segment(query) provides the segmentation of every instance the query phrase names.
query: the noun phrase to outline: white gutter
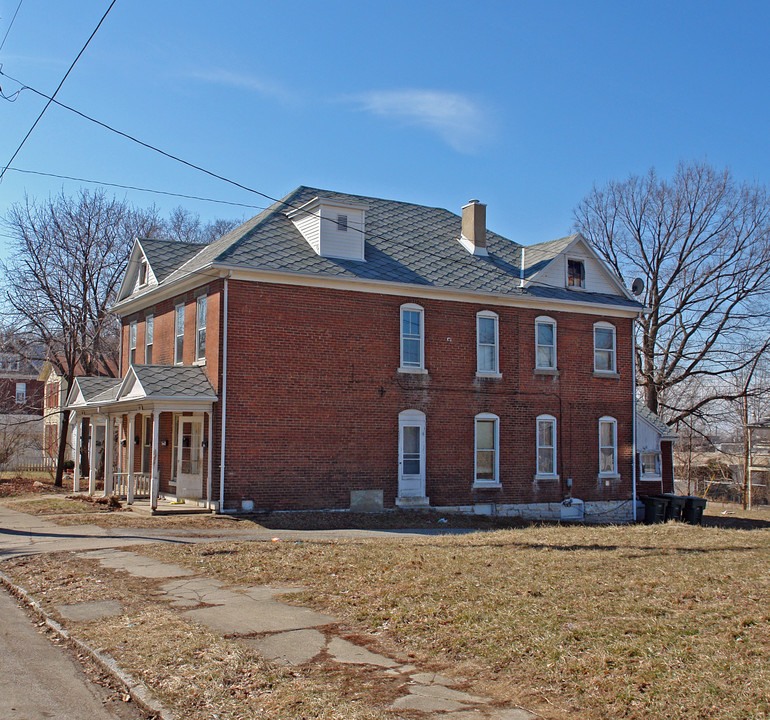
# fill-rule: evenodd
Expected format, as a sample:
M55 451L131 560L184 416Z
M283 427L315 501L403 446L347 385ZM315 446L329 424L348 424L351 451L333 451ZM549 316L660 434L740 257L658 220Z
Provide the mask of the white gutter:
M221 400L222 404L221 417L220 448L220 477L219 500L219 512L224 512L225 465L226 427L227 378L228 325L228 279L231 274L230 272L224 279L224 288L223 292L224 298L223 325L223 351L222 374Z

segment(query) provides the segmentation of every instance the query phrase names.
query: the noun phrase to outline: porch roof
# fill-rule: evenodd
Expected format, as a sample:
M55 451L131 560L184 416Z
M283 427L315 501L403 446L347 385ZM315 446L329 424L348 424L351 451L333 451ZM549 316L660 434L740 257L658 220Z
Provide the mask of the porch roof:
M67 401L67 409L83 411L119 411L140 403L154 405L158 404L180 406L209 405L219 399L201 366L132 365L123 379L88 377L76 378Z

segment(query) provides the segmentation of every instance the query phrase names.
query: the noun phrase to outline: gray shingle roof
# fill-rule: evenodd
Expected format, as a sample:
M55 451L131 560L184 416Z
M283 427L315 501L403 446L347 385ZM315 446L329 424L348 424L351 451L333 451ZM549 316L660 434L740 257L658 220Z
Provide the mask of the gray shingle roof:
M103 394L107 400L115 398L118 390L122 382L122 378L117 378L94 376L82 376L76 378L75 381L79 387L86 402L89 403L101 400Z
M444 209L310 188L302 186L249 221L202 249L192 258L181 263L164 279L168 284L215 264L339 278L372 280L513 296L524 296L575 301L576 297L565 288L543 286L520 288L521 246L487 229L488 256L473 256L459 244L461 221L459 216ZM317 198L366 206L366 262L322 257L316 254L286 215L289 211ZM566 248L576 237L570 236L549 242L527 247L524 255L526 277L530 277ZM621 296L581 292L579 300L641 309L641 304Z
M171 272L180 267L188 260L200 252L207 245L203 244L186 243L173 241L145 238L139 240L149 264L159 284L166 279Z
M198 366L171 366L149 365L134 365L133 369L148 398L159 397L169 398L204 399L216 398L215 392L202 368Z

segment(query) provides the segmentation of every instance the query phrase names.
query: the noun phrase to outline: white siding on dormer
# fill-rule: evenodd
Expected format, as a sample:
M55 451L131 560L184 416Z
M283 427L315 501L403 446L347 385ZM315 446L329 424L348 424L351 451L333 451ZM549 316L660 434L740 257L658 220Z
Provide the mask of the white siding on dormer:
M323 257L358 260L365 260L365 244L364 240L365 222L365 210L361 206L333 203L317 199L287 214L303 237L318 255ZM347 230L341 230L338 226L338 215L347 217Z
M568 252L557 257L537 276L535 283L564 289L567 285L567 259L577 259L584 261L586 292L601 293L613 295L620 295L618 288L608 276L606 270L592 257L588 253L580 252L579 247L572 252ZM580 289L574 292L580 293Z
M637 416L637 452L660 452L660 434L648 423Z
M305 239L311 246L317 254L321 255L320 242L321 233L320 230L320 220L313 214L304 214L293 220L295 226Z

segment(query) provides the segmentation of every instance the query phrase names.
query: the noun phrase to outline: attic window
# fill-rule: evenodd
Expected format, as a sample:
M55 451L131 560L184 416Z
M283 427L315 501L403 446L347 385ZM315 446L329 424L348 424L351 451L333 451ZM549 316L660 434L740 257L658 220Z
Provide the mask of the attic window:
M346 232L348 228L348 215L338 214L337 217L337 230Z
M140 287L147 284L147 272L148 268L146 259L144 259L140 262L139 271L139 278L138 283Z
M585 266L583 260L573 259L567 259L567 286L570 288L576 288L585 289Z

